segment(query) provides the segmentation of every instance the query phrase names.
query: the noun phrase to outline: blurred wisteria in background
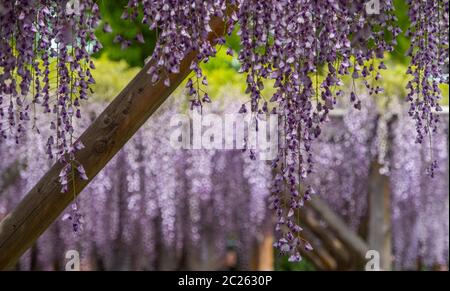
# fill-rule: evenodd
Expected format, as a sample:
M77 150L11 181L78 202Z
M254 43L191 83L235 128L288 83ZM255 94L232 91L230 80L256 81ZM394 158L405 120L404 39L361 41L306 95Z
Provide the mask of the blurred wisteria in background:
M78 197L76 201L22 258L18 267L22 270L36 269L59 270L64 268L65 252L72 249L80 252L83 269L116 270L176 270L223 269L227 250L234 248L238 255L237 269L248 269L256 243L272 225L272 217L267 207L272 173L269 165L262 161L252 161L247 153L239 151L175 150L169 145L171 116L185 110L183 105L170 99ZM391 106L381 118L372 99L361 96L362 106L360 110L344 105L343 112L331 116L326 128L316 142L314 175L307 182L355 232L361 233L366 222L368 209L368 194L371 164L378 159L383 165L383 173L389 176L391 187L393 258L396 269L432 268L436 265L448 265L449 243L448 162L448 115L442 115L442 128L434 137L431 156L428 144L416 145L414 122L408 118L403 106ZM0 218L15 206L52 163L46 157L46 141L38 136L27 136L21 146L8 142L0 144ZM86 128L103 106L103 102L90 105L79 129ZM217 113L234 112L239 108L239 103L225 109L217 100L209 109ZM434 179L424 174L432 159L439 161Z
M315 174L308 181L319 194L331 207L336 213L340 215L353 230L357 231L367 211L367 196L371 162L376 158L376 137L378 116L375 105L371 98L361 97L361 110L356 109L351 106L342 105L343 110L331 116L331 120L317 141Z
M64 269L65 251L76 250L80 253L84 269L117 270L160 270L213 269L222 268L226 252L231 248L237 252L239 259L236 267L248 269L252 248L268 222L267 203L271 173L270 166L260 161L251 161L247 153L237 150L232 151L182 150L173 149L169 144L170 118L181 108L170 101L151 119L80 195L70 209L41 237L37 243L20 261L19 268L23 270L35 269L54 270ZM22 153L18 155L14 144L2 144L2 172L21 164L20 176L14 177L10 186L4 184L0 197L0 218L13 208L47 169L50 165L44 154L47 144L37 136L29 136L21 147ZM100 105L89 107L89 112L100 112ZM83 128L89 124L89 120L84 120Z
M383 115L377 114L376 104L369 98L362 98L363 104L360 111L349 108L346 114L334 115L318 141L316 157L317 164L314 177L310 182L319 194L337 214L341 215L351 228L364 236L365 226L368 215L368 198L371 164L376 161L381 164L381 173L389 177L390 184L391 216L393 248L393 260L395 269L409 269L432 268L438 266L448 266L449 258L449 122L448 113L441 114L442 125L434 135L432 143L417 144L415 138L415 125L409 118L405 107L393 101ZM434 159L437 163L433 178L425 173Z
M415 131L415 125L403 114L398 114L398 118L393 125L393 137L392 156L389 175L391 183L392 203L392 227L395 264L397 268L416 269L421 267L429 267L435 265L448 266L449 260L449 139L449 121L448 114L442 118L441 126L433 136L432 145L425 143L421 145L416 144L413 138ZM424 174L434 158L437 162L437 167L434 171L434 178Z

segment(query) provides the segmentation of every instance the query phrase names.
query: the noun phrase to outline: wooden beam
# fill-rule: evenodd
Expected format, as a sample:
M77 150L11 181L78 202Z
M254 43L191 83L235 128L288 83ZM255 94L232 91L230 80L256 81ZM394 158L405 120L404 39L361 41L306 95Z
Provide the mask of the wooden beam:
M335 259L337 264L337 269L342 270L346 269L350 266L351 260L351 256L349 252L345 247L343 243L337 238L333 232L328 229L326 225L321 224L320 219L312 209L306 204L308 206L299 210L301 225L310 230L318 239Z
M76 158L84 167L89 178L88 182L75 178L75 192L61 193L58 179L63 165L57 162L24 198L17 207L0 222L0 270L11 268L17 262L20 257L38 238L88 184L107 163L112 158L190 73L190 66L197 54L193 51L181 61L180 74L169 74L171 87L166 87L162 80L155 84L151 83L151 77L147 73L152 63L148 63L129 84L112 102L83 134L80 138L85 147L76 154ZM211 22L212 31L209 36L210 41L219 36L223 35L225 31L225 25L221 19L215 18Z
M311 261L319 270L334 271L338 270L338 263L331 253L330 253L328 248L323 244L321 239L317 237L314 233L307 228L304 228L302 232L302 236L309 242L313 245L314 251L307 251L301 248L301 255L313 260ZM314 259L317 258L317 260Z
M365 260L365 256L369 248L369 247L362 238L361 238L346 225L344 221L333 212L326 203L321 200L317 197L315 197L308 202L309 206L316 211L319 215L327 224L330 230L333 231L336 236L350 251L354 252L357 257L361 262Z

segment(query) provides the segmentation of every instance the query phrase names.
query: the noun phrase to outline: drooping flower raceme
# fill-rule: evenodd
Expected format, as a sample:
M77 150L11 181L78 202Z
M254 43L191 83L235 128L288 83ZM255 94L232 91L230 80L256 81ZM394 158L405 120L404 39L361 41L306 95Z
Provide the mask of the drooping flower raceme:
M439 116L435 113L443 110L439 104L441 96L439 85L441 83L448 83L448 72L446 75L444 70L448 70L449 59L448 48L449 42L448 38L449 32L449 2L438 0L436 1L408 1L411 26L408 32L411 39L411 46L407 55L412 58L407 72L413 77L406 86L409 91L407 98L410 103L409 115L416 121L416 127L417 137L416 142L421 143L424 139L428 142L430 149L432 146L432 132L438 132L437 124L439 121ZM427 171L432 177L437 167L437 161L431 156L431 161Z
M76 173L82 178L86 179L83 167L74 160L74 152L83 146L75 142L77 138L74 132L73 119L81 117L80 102L88 97L90 84L94 83L91 72L94 67L90 54L99 51L100 47L93 32L99 21L99 8L95 1L89 0L79 1L17 0L17 1L0 1L0 139L10 136L18 143L24 132L30 130L41 131L37 121L43 113L51 116L43 126L49 127L47 145L46 153L51 158L55 157L65 165L60 177L63 192L67 190L68 180L74 178L69 176Z

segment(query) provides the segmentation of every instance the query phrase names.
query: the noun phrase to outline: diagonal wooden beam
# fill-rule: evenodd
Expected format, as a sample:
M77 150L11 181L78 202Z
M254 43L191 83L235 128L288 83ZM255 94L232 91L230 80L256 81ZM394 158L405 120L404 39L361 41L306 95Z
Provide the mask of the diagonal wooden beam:
M343 270L347 268L350 264L351 258L351 254L345 246L327 226L327 223L323 224L321 220L322 217L307 204L307 206L299 211L298 216L299 214L301 225L306 229L310 231L315 240L319 242L320 246L324 247L334 259L336 266L335 266L337 270ZM313 241L310 241L315 250L316 247Z
M75 182L75 192L61 193L58 180L62 167L61 163L56 163L24 198L17 207L0 222L0 270L7 269L15 265L20 257L38 238L88 184L108 162L125 144L133 135L190 73L190 66L192 61L197 56L196 52L192 52L181 62L179 74L170 74L170 87L164 86L163 80L153 85L147 71L153 63L148 63L129 84L112 102L83 134L80 138L85 147L77 153L76 158L85 168L89 180L85 181L77 178ZM210 25L213 31L209 35L210 41L225 33L225 24L220 18L213 18Z
M350 229L342 219L336 215L326 203L317 197L315 197L310 201L308 202L308 206L319 214L321 218L326 222L329 229L335 234L336 238L340 240L348 249L354 253L361 262L365 261L365 256L368 250L370 249L366 242Z

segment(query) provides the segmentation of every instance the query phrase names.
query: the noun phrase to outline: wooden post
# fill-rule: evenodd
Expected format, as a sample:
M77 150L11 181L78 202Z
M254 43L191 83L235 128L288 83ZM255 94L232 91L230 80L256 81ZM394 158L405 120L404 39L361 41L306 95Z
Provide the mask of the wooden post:
M60 193L61 187L58 180L62 167L61 163L56 163L33 188L13 211L0 222L0 270L11 268L21 256L62 212L108 162L112 158L190 73L190 66L197 54L193 51L181 61L180 74L170 74L170 87L166 87L162 80L155 84L151 83L151 77L147 73L152 63L148 63L129 84L112 102L83 134L80 138L85 148L77 153L76 158L84 167L89 178L88 181L78 179L74 180L76 192ZM210 41L221 35L225 32L225 24L221 19L215 18L211 21L212 31L209 36Z
M390 186L388 177L380 173L381 166L378 163L374 162L371 167L369 187L369 214L368 243L370 248L379 252L381 262L380 266L382 270L388 271L392 269L391 219Z
M256 271L274 271L274 250L273 246L274 240L274 236L271 224L268 228L266 225L264 232L262 236L255 244L255 246L251 264L251 270Z

